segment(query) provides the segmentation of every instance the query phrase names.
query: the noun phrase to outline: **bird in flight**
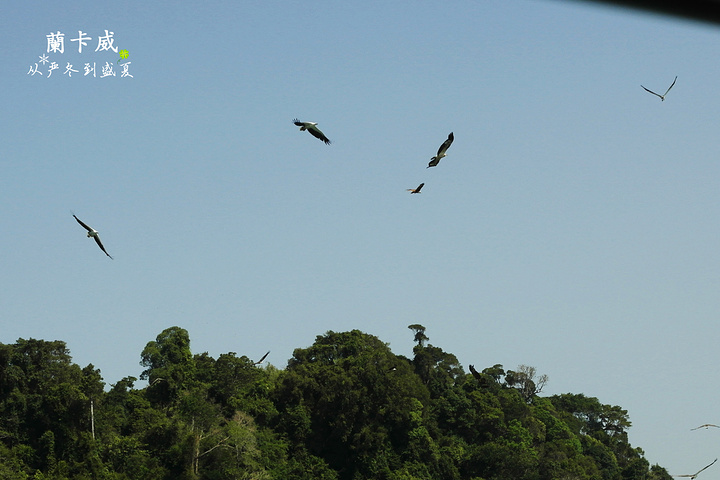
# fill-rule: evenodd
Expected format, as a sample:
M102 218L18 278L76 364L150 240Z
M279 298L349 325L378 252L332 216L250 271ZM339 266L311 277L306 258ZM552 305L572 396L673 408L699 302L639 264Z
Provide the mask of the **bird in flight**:
M317 122L300 122L297 118L292 121L295 125L300 127L300 131L307 130L310 134L324 142L326 144L330 144L331 142L317 127Z
M432 157L429 163L427 168L433 167L437 166L440 160L441 159L446 156L447 151L453 142L454 138L453 131L448 136L447 140L441 145L438 151L436 156Z
M700 473L711 466L716 462L717 462L717 457L713 462L703 468L697 472L693 474L679 475L674 475L672 476L679 477L683 477L690 478L691 480L696 478L698 475Z
M663 102L665 98L665 97L672 88L677 80L677 75L674 80L670 86L663 95L661 95L652 91L641 85L642 88L648 92L659 97Z
M263 355L259 361L254 362L254 365L257 365L262 364L266 357L269 355L270 351L267 352L267 353Z
M111 259L114 258L108 254L103 245L99 237L99 232L85 224L77 217L73 213L73 216L79 224L87 230L87 237L92 237L98 245L103 252Z
M696 430L702 428L708 429L710 427L720 428L720 426L712 424L704 424L695 428L691 429L691 431Z
M423 188L424 184L425 183L421 183L419 186L413 189L407 189L405 190L410 191L411 194L421 193L421 189Z

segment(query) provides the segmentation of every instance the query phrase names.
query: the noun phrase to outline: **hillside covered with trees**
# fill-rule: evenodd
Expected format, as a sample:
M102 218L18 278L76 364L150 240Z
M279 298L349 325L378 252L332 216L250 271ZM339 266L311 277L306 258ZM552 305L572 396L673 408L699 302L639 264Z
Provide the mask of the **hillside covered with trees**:
M20 339L14 344L0 344L0 480L50 479L175 480L267 479L340 480L483 479L487 480L634 479L671 479L663 467L649 465L640 448L631 447L626 436L630 423L626 410L578 393L539 397L547 378L526 365L510 371L498 365L464 371L454 355L428 343L423 325L411 325L415 343L412 359L396 355L379 338L356 330L318 336L312 347L296 349L284 370L256 365L251 359L232 352L213 358L206 353L192 354L188 332L180 327L167 328L141 351L143 389L135 386L138 379L129 375L106 390L100 372L91 364L83 368L73 363L65 342Z

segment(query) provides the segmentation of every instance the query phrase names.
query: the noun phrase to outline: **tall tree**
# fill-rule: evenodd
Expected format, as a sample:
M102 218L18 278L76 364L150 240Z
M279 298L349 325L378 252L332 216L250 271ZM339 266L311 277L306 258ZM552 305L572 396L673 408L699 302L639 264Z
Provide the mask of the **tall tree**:
M179 391L188 387L193 380L194 374L194 365L193 356L190 349L190 339L187 330L175 326L166 329L157 336L155 341L148 342L141 354L141 365L146 368L142 373L140 378L149 380L148 395L151 400L167 405L176 399Z
M414 340L418 345L419 347L423 347L425 342L429 340L425 333L426 328L419 324L412 324L407 327L414 332Z

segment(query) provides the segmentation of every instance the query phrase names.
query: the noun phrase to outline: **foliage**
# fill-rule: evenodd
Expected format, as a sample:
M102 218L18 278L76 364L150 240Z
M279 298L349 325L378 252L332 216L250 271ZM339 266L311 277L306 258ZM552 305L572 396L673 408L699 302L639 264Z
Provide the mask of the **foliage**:
M631 425L627 411L578 393L539 397L549 377L524 364L511 371L498 364L477 371L471 364L466 374L455 356L431 344L423 325L409 325L415 343L411 359L396 355L379 338L356 330L321 334L310 347L296 349L285 370L255 365L248 357L231 352L213 358L206 353L192 354L188 332L180 327L167 328L145 346L140 355L145 386L136 387L137 378L128 376L105 389L100 372L91 365L81 368L72 362L64 341L19 340L13 345L0 344L0 478L9 480L66 479L147 480L295 479L348 480L482 479L487 480L604 479L671 479L663 467L648 464L641 449L630 446L626 434Z

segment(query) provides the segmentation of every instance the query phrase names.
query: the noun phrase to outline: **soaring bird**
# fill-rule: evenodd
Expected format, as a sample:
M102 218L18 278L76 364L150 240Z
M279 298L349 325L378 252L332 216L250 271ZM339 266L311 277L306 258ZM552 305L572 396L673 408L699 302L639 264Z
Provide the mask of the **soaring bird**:
M269 355L270 351L267 352L267 353L263 355L259 361L254 362L254 365L262 364L266 357Z
M691 431L696 430L702 428L708 429L710 427L720 428L720 426L712 424L704 424L695 428L691 429Z
M424 183L420 183L419 186L413 189L407 189L405 190L410 191L411 194L422 193L420 192L424 185Z
M665 98L665 97L670 90L674 85L677 79L677 75L674 80L670 86L663 95L661 95L652 91L641 85L642 88L648 92L659 97L663 102Z
M447 151L453 142L454 138L453 131L448 136L447 140L441 145L438 151L436 156L432 157L429 163L427 168L433 167L437 166L440 160L441 159L446 156Z
M297 118L292 121L295 125L300 127L300 131L307 130L310 134L324 142L326 144L330 144L331 142L317 127L317 122L300 122Z
M700 473L714 464L718 459L716 458L712 463L699 470L699 471L693 474L679 475L672 475L675 477L683 477L690 478L691 480L696 478L698 475Z
M108 254L103 245L99 237L99 232L85 224L73 214L73 216L79 224L87 230L87 237L93 237L95 241L100 248L109 258L113 259L113 257Z

